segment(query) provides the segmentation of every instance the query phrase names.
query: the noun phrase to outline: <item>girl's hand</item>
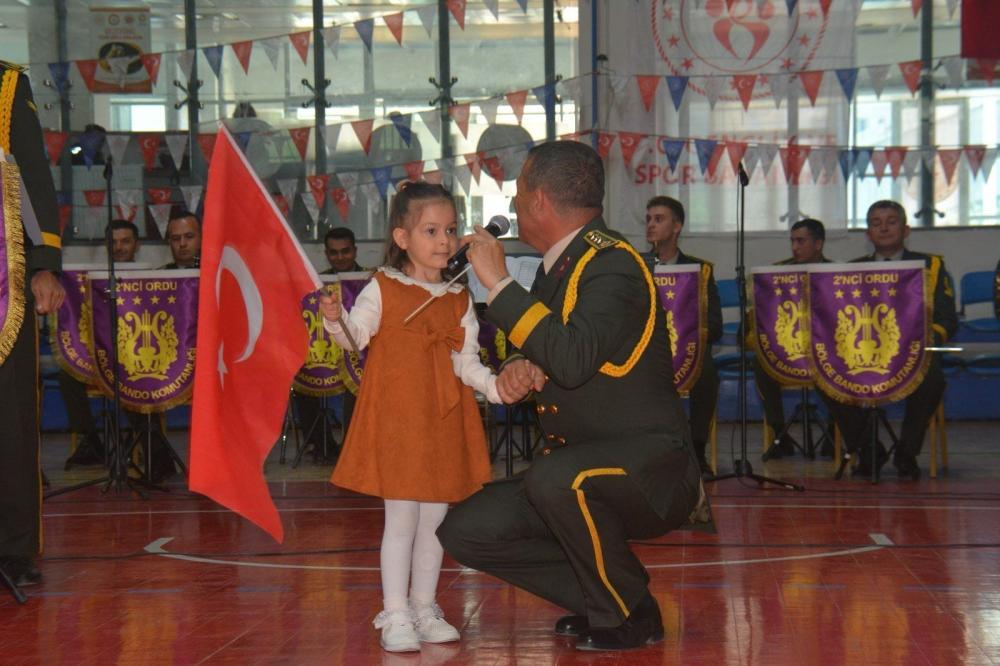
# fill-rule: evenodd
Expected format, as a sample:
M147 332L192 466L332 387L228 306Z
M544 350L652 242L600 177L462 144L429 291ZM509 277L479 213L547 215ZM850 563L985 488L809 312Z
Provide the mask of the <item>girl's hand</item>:
M320 297L319 304L319 309L325 319L335 323L340 320L342 315L342 309L339 296L335 291L326 292Z

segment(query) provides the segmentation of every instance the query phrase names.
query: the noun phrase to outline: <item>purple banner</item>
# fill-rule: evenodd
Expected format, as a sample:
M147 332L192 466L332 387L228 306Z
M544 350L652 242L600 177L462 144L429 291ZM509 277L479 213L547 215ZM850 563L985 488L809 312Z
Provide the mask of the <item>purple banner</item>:
M60 367L77 380L87 384L95 384L93 363L90 350L92 343L92 313L90 305L88 270L94 267L78 266L64 266L59 280L65 291L65 300L57 312L50 316L50 339L53 356Z
M4 361L16 342L24 314L24 303L25 255L23 251L23 231L20 216L20 184L19 173L15 165L5 163L0 157L0 364Z
M484 365L488 366L495 372L499 372L500 366L506 358L506 337L502 330L482 317L478 317L479 332L478 337L480 348L480 357Z
M923 261L897 261L848 264L815 264L808 267L810 312L809 325L812 342L810 360L817 387L840 402L870 407L900 400L915 390L923 379L929 363L926 347L930 339L931 315Z
M358 295L371 278L371 274L366 272L354 272L337 274L342 306L347 312L353 307ZM363 370L367 352L367 347L358 354L350 350L345 350L342 377L345 387L353 394L357 394L363 374Z
M762 369L775 380L783 385L798 386L809 385L813 383L808 357L810 343L807 323L808 302L806 296L808 285L808 274L803 265L795 266L770 266L751 269L752 286L751 301L753 316L750 322L753 345L757 360Z
M164 270L160 271L136 271L118 276L116 305L118 328L116 347L118 355L118 377L122 404L130 410L146 413L160 412L187 401L192 391L196 344L198 297L198 270ZM99 388L108 396L113 396L114 376L111 359L111 335L107 323L110 317L108 300L105 296L108 285L107 272L91 272L90 302L94 321L92 351Z
M707 282L700 264L657 266L653 277L663 307L666 313L666 324L669 334L673 363L675 388L682 393L688 391L699 377L707 344Z
M302 315L309 332L309 351L307 361L293 379L293 387L297 392L317 397L333 396L344 392L345 388L343 378L344 352L325 329L322 316L319 312L319 298L322 292L318 290L302 299ZM336 275L320 275L325 284L334 284L338 281Z

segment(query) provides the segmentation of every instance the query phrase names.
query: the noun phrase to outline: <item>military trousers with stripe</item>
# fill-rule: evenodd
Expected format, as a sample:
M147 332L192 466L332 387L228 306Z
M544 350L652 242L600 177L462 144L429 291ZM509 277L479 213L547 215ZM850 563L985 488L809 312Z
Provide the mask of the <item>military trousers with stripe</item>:
M648 592L648 572L629 547L628 540L658 537L684 524L698 496L697 475L688 474L693 459L685 448L666 455L662 482L677 490L663 518L654 511L633 479L598 445L565 445L535 459L530 469L510 479L491 483L452 509L437 532L446 551L461 564L493 575L586 618L593 627L612 627L620 625Z

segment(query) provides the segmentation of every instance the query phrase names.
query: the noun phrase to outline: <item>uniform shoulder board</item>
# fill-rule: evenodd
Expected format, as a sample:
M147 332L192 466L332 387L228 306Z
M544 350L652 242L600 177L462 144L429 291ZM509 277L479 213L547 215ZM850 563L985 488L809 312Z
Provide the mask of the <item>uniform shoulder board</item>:
M617 239L599 230L590 230L584 236L584 240L590 245L599 251L607 248L616 246L619 242Z
M14 70L18 72L23 73L27 71L27 67L13 63L0 59L0 69L7 69Z

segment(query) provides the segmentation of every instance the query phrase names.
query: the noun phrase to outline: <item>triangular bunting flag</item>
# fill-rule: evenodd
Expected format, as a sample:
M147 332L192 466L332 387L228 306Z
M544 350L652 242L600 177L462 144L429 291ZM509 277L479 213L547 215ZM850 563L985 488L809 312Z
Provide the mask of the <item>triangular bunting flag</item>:
M723 90L726 81L725 77L719 76L709 76L704 78L704 86L705 94L710 106L713 110Z
M979 172L985 155L986 145L966 145L963 150L969 167L972 172L973 177L977 176Z
M788 93L790 85L791 75L787 74L772 74L768 76L768 81L773 99L775 104L775 108L779 108L782 103L788 99Z
M478 185L481 175L481 166L482 168L481 160L484 155L477 153L470 154L467 154L463 156L466 162L466 165L472 177Z
M839 69L835 70L839 82L846 98L848 102L853 101L853 97L856 86L858 75L858 68L848 68L846 69Z
M658 85L660 79L660 75L637 75L636 80L643 105L647 112L652 110Z
M671 171L676 171L677 166L681 155L684 149L687 144L687 140L681 139L660 139L660 147L668 161Z
M983 181L985 182L989 180L991 171L996 160L998 151L996 147L990 147L992 148L987 148L984 154L981 165L981 170Z
M151 203L156 204L162 204L171 202L172 190L170 187L158 187L156 188L147 188L147 194L149 197Z
M306 180L317 207L322 207L325 201L329 178L328 174L306 176Z
M885 152L890 170L890 174L893 179L898 178L900 174L908 149L907 147L901 146L894 146L885 148Z
M206 59L217 79L220 76L223 47L223 45L215 45L213 46L209 46L202 49Z
M431 110L420 112L419 116L427 129L430 131L436 142L440 143L441 139L441 118L439 109L431 109Z
M416 10L417 15L429 38L433 36L432 34L435 18L437 11L437 3L432 3L434 4L425 5L418 8Z
M833 0L818 0L823 14L824 18L828 17L831 4Z
M197 141L201 150L206 163L210 162L214 148L216 138L216 134L199 134L197 137Z
M162 54L158 53L149 53L141 55L141 61L149 77L150 81L153 86L156 86L158 79L158 74L161 62L161 58Z
M314 224L318 222L319 214L319 206L313 197L305 192L300 193L300 198L308 213L310 218Z
M496 184L498 189L502 191L503 184L505 179L505 173L500 159L497 155L483 157L481 161L482 167L493 180Z
M886 168L888 165L888 156L885 150L878 149L873 151L871 158L871 162L874 174L877 182L880 183L885 174Z
M913 15L915 18L920 11L922 6L923 0L911 0L911 3Z
M830 146L827 150L821 151L824 155L824 171L827 175L832 183L836 180L835 176L838 170L839 150Z
M733 172L737 174L739 165L743 159L747 149L747 142L727 141L726 144L726 149L729 156Z
M469 103L453 104L448 107L448 112L451 117L456 123L463 137L467 138L468 134L470 107Z
M519 126L522 122L524 109L528 92L527 90L510 92L506 94L506 100L511 107L514 114L517 119Z
M304 127L300 128L293 128L288 130L288 134L296 148L302 160L306 159L307 150L311 131L311 127ZM294 200L292 197L290 200Z
M272 197L277 207L287 221L289 217L290 212L290 208L288 200L286 200L284 196L280 194L274 194Z
M151 133L143 133L138 135L139 145L143 158L145 170L152 169L155 165L160 143L160 135Z
M798 0L786 0L786 4L788 12L789 17L792 17L797 4Z
M131 134L127 133L110 133L106 135L106 139L110 153L111 158L114 166L121 166L124 162L124 156L127 148L131 140Z
M707 139L695 139L695 146L701 174L705 174L707 170L712 157L719 141Z
M934 148L925 151L921 151L921 159L923 167L930 172L934 170L937 153Z
M455 19L461 30L464 30L465 24L466 0L445 0L447 6L452 15Z
M961 151L958 149L938 149L938 155L948 183L950 184L953 180L954 175L961 156Z
M387 27L396 40L398 45L402 46L403 24L403 12L397 12L395 13L383 15L382 18Z
M614 134L602 132L596 132L596 146L595 148L602 160L607 161L610 153L610 149L614 142L616 137Z
M804 90L807 96L810 100L812 106L815 106L819 91L823 81L824 71L819 70L815 71L807 71L799 72L798 74Z
M992 58L978 58L974 60L975 65L972 72L986 81L987 85L992 86L993 82L996 77L996 65L999 60Z
M166 239L166 228L169 221L169 218L173 205L168 203L150 204L148 207L150 211L157 229L161 238Z
M922 65L922 60L912 60L897 64L902 74L904 81L913 96L914 96L920 84Z
M281 47L282 37L278 36L279 37L264 38L258 42L261 47L264 51L269 61L274 69L277 70L278 61L280 49Z
M358 189L358 185L359 175L355 172L344 172L336 174L352 203L355 203Z
M471 171L467 166L456 164L452 170L454 181L458 183L466 195L471 195L472 177Z
M395 127L401 138L407 146L411 146L412 136L412 132L411 128L412 118L411 114L404 114L394 113L389 116L390 120Z
M232 43L231 47L245 73L248 74L249 64L252 52L254 42L250 40Z
M249 143L253 135L253 131L244 131L242 132L235 132L234 137L241 151L245 153L247 152Z
M555 99L554 90L554 86L550 84L546 84L544 85L532 88L532 92L542 107L546 109L550 108L554 105Z
M326 148L328 155L332 155L337 152L337 147L342 126L341 124L325 125L322 128L324 144Z
M337 187L330 190L330 195L339 214L342 222L346 224L349 215L350 205L350 200L344 188L340 187Z
M70 63L68 62L48 63L49 70L57 90L62 91L67 83Z
M891 65L885 64L883 65L868 65L867 70L873 88L877 98L880 98L885 85L890 66Z
M759 152L757 146L748 146L744 154L742 162L747 173L751 179L753 176L759 160Z
M959 0L947 0L947 9L949 18L952 18L957 7Z
M748 110L749 105L753 95L753 91L757 80L757 75L734 75L732 79L735 88L740 99L743 104L745 110Z
M626 166L631 167L632 162L636 149L641 141L647 136L642 133L618 132L619 147Z
M765 178L770 171L778 154L778 146L774 144L758 144L758 149L760 164Z
M811 146L792 144L780 148L780 153L782 164L785 174L786 182L792 185L798 185L801 172L811 150Z
M166 133L163 138L167 144L170 155L176 170L180 170L184 155L188 142L188 137L187 133Z
M686 76L666 76L666 81L671 98L676 111L679 111L690 78Z
M853 157L853 165L855 177L864 178L871 160L873 149L869 147L856 147L852 149Z
M136 215L141 196L141 190L135 190L129 189L123 190L119 189L114 192L115 204L118 216L129 221L133 221Z
M341 35L341 30L340 26L331 26L323 29L322 33L324 44L334 57L334 58L338 58L339 47Z
M632 77L623 74L611 73L607 75L612 89L616 97L622 97L628 87Z
M407 176L407 180L414 182L420 181L424 171L424 166L425 164L423 160L415 160L410 162L405 163L404 166Z
M366 155L369 154L374 121L373 119L364 119L362 120L352 121L351 125L358 139L361 144Z
M498 5L498 0L483 0L483 3L492 14L495 20L499 20Z
M843 179L846 183L853 172L853 152L849 149L844 149L839 151L838 159Z
M809 153L807 160L812 178L813 182L820 182L825 162L824 155L829 150L825 147L816 146Z
M586 76L578 76L567 79L563 79L558 82L561 92L562 98L571 100L579 107L582 100L582 86L585 80L589 83L592 77Z
M964 64L963 59L959 56L952 56L941 59L941 62L945 69L948 81L948 86L956 90L960 89L964 82Z
M82 60L76 61L76 65L81 77L83 80L88 91L93 92L96 72L98 64L97 60L92 59L90 60Z
M103 205L105 201L105 189L101 189L83 190L84 197L88 205L93 208L99 207Z
M479 101L478 104L480 111L486 119L489 126L496 124L497 115L500 99L496 97L492 97L488 99Z
M284 179L277 179L276 183L283 197L289 202L294 202L298 187L298 178L286 178Z
M527 6L528 0L517 0L517 1L521 8L524 13L528 12L527 11Z
M186 88L189 88L188 84L191 78L191 74L195 57L195 52L192 48L184 51L177 52L175 58L177 64L181 70L183 77L181 82L185 85Z
M178 187L180 189L185 202L186 210L197 213L204 187L200 185L182 185Z
M58 162L69 135L67 132L62 132L51 130L44 130L43 133L46 150L51 164L55 166ZM121 163L116 160L116 164ZM111 136L108 136L109 141Z
M378 186L375 182L369 182L358 187L368 201L369 206L377 211L386 197L383 197Z
M304 65L307 64L310 40L311 35L311 31L304 31L302 32L292 33L288 35L290 41L296 51L300 57Z

